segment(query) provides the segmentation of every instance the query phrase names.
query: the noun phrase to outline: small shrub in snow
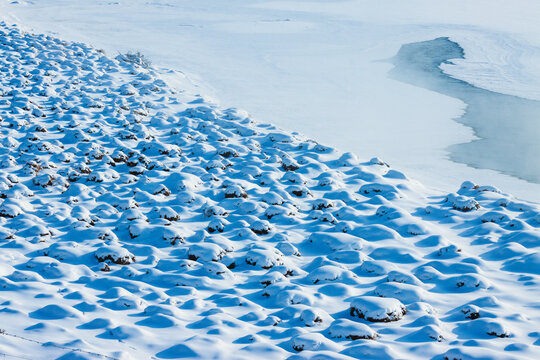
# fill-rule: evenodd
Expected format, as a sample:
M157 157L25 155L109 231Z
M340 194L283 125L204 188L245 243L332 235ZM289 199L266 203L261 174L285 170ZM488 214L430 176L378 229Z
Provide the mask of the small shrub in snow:
M226 158L233 157L237 157L239 156L238 152L234 149L229 147L225 147L218 150L218 154Z
M483 335L487 335L502 338L511 337L511 332L504 325L499 319L488 319L480 318L473 321L467 322L461 325L462 329L471 333L475 333Z
M179 231L175 229L170 226L164 226L160 229L161 235L161 236L164 240L172 245L176 245L178 243L184 243L184 239L183 235Z
M366 184L361 187L359 191L360 194L368 196L371 196L379 194L387 198L392 199L396 198L399 191L394 185L381 183L369 183L371 184Z
M467 305L462 308L461 307L461 311L465 316L465 318L469 319L474 320L480 317L481 316L480 309L478 306L474 305L470 304L472 305Z
M171 191L164 185L163 184L159 184L152 190L152 194L155 195L162 194L160 195L169 196L171 195Z
M333 201L322 198L323 199L318 199L312 202L312 209L315 210L321 210L330 208L334 207L334 203Z
M251 230L258 235L263 235L268 234L271 230L272 228L268 221L262 220L258 221L256 221L252 224L251 225Z
M123 212L121 218L124 222L125 220L130 221L140 220L143 221L148 221L147 217L140 210L135 208L136 209L128 209Z
M324 322L322 316L317 313L313 310L314 309L309 308L304 310L303 310L301 314L300 315L300 319L304 324L306 327L310 327L318 325Z
M487 213L486 213L481 216L481 221L484 223L488 222L499 223L505 222L510 220L508 216L504 213L496 211L491 211Z
M400 320L407 312L406 308L399 300L392 298L385 298L369 296L362 296L355 299L351 302L350 311L351 316L355 316L371 322L388 322Z
M55 177L49 174L41 174L43 175L39 175L33 178L33 181L34 185L44 187L52 186L55 179Z
M76 206L72 208L71 212L71 216L79 221L87 222L88 224L93 225L94 225L94 221L92 220L90 212L84 207L80 206Z
M297 162L293 159L289 157L284 157L282 160L282 168L286 171L294 171L300 168Z
M135 256L125 249L119 246L105 246L98 249L94 254L97 260L101 262L109 261L117 264L126 265L130 264L135 261Z
M235 276L233 274L224 264L216 262L209 262L204 264L203 269L207 272L214 275L224 277L228 277L230 278Z
M489 282L478 274L461 274L447 279L448 283L453 285L464 290L484 289L488 288L490 286Z
M281 324L281 319L276 316L272 316L272 315L267 317L259 323L262 326L277 326L280 322Z
M291 135L284 133L279 133L275 132L277 133L272 133L268 134L268 138L271 142L286 143L292 143L295 139L293 135Z
M219 169L224 170L229 166L228 163L218 160L213 160L208 162L207 162L205 166L206 170Z
M328 281L329 282L334 281L340 279L342 275L346 270L343 269L336 266L330 265L323 265L315 269L307 276L308 280L314 284L316 284L320 282L324 282Z
M418 339L418 341L435 341L440 342L444 340L444 336L442 335L441 330L438 326L436 326L429 324L414 332L409 334L410 338Z
M206 206L203 211L205 216L208 217L218 216L222 216L224 217L229 215L227 211L222 207L218 206Z
M328 330L329 334L331 338L343 338L352 340L365 339L370 339L372 340L378 338L379 335L366 324L360 323L346 319L340 319L334 321L330 326Z
M412 274L408 274L404 272L394 270L388 273L386 281L389 282L393 282L409 284L414 285L421 285L422 283Z
M140 236L146 228L146 224L143 222L134 221L134 222L129 224L128 228L128 232L132 240Z
M280 251L286 256L301 256L301 254L297 248L292 244L291 243L286 241L282 241L276 245L276 248Z
M247 198L248 196L246 192L245 192L243 188L237 185L231 185L233 186L228 186L225 190L225 198Z
M499 337L501 338L510 337L510 332L502 325L497 322L491 322L486 325L486 334L493 336Z
M255 249L250 251L246 255L245 260L247 264L260 267L264 269L269 269L275 266L279 265L283 265L283 254L279 250L275 249Z
M375 165L377 165L389 167L390 166L381 159L377 157L375 157L369 160L370 164Z
M301 198L309 196L312 196L312 194L310 190L306 187L297 185L299 186L293 186L288 189L289 192L297 197Z
M99 233L98 237L100 240L107 241L118 241L118 238L114 232L110 229L106 229Z
M341 166L353 166L358 164L359 162L358 157L354 154L350 152L346 152L341 155L341 156L337 161L338 165Z
M455 245L451 245L445 246L440 248L435 252L436 256L444 258L450 258L459 256L462 250Z
M446 197L445 202L449 202L453 209L463 212L467 212L480 209L480 204L474 199L469 197L453 194L451 194Z
M305 184L307 183L307 179L302 175L298 173L292 172L286 172L282 178L280 179L284 182L288 182L296 184Z
M262 196L261 200L266 203L272 205L280 205L284 203L285 201L282 196L274 192L270 191L268 192Z
M215 244L211 243L201 243L199 244L194 244L190 246L188 253L188 258L195 261L201 261L205 262L214 261L216 262L222 259L226 252L219 246Z
M14 204L7 204L3 203L0 207L0 217L13 218L21 214L22 214L22 209L18 206Z
M300 352L301 351L308 350L312 351L323 350L326 346L324 345L330 341L321 334L319 333L307 333L305 334L298 335L292 339L292 348L296 351Z
M387 283L382 283L377 286L374 291L376 295L387 298L395 298L407 304L418 302L425 301L428 296L427 292L419 286L404 283L392 282L385 282Z
M207 227L208 232L210 233L219 232L223 232L225 227L228 223L224 218L215 218L210 221L210 222Z
M158 214L160 218L165 219L169 221L176 221L180 220L180 216L176 211L169 207L163 207L159 208L154 209Z
M130 51L124 54L120 54L117 58L119 60L128 63L130 63L138 65L144 68L149 68L152 64L150 59L139 51L135 52Z
M334 233L328 232L313 232L309 237L306 242L310 244L310 246L319 251L329 250L333 251L340 250L361 250L363 246L363 239L346 233L338 232Z
M266 287L273 284L277 282L284 281L286 278L282 273L273 269L266 273L268 274L263 275L259 281L262 286Z

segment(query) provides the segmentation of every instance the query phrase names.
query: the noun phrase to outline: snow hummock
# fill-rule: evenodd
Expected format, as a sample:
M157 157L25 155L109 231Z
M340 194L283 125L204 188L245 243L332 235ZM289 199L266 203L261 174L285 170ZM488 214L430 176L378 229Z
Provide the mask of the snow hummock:
M334 321L330 326L328 330L329 333L332 338L344 338L352 340L363 339L376 339L379 335L372 330L368 325L346 319L340 319Z
M387 322L400 320L407 312L406 307L398 300L394 298L388 298L368 296L363 296L355 299L351 302L350 311L352 316L357 316L360 318L365 319L371 322Z

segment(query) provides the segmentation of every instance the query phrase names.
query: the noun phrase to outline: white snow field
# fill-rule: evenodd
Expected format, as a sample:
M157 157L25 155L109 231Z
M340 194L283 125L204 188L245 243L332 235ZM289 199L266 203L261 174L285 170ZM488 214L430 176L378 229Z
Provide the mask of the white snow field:
M461 99L390 79L388 74L393 67L390 61L404 44L448 37L464 49L466 57L441 65L446 73L487 90L540 100L540 2L536 0L446 0L311 0L295 1L249 0L202 0L198 1L144 0L0 0L0 17L34 32L52 34L67 40L81 41L115 54L141 50L157 66L175 70L170 76L186 77L196 85L196 92L218 99L220 103L245 109L258 121L275 124L291 131L298 131L317 141L364 156L377 156L428 186L449 193L464 180L494 185L523 199L540 203L540 178L532 183L518 179L511 167L540 168L539 158L521 158L523 146L511 149L512 163L509 170L480 160L486 155L474 151L455 157L451 145L468 143L485 136L487 132L455 121L467 108ZM527 129L518 126L509 135L503 128L493 127L487 134L495 133L497 142L520 143L519 133L532 134ZM482 123L489 124L491 119L487 113ZM537 126L532 133L540 138L540 130ZM508 117L505 123L512 124L515 119Z
M114 59L85 44L63 41L47 35L33 35L2 23L0 33L0 355L7 359L164 359L183 358L222 359L536 359L540 351L540 206L517 199L491 186L466 182L447 195L422 186L377 158L366 161L274 126L256 123L243 111L213 105L194 93L174 91L156 70L138 65L138 57Z

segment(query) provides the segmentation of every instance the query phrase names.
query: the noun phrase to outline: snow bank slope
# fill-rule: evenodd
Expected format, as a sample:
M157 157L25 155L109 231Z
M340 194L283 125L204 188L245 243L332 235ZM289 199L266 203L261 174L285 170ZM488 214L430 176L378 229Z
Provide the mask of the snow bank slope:
M268 125L256 124L242 111L214 107L196 95L174 93L154 70L107 56L83 44L65 42L47 36L23 34L17 28L0 27L0 259L0 353L27 358L141 358L311 358L318 355L330 358L456 358L533 358L540 340L537 330L540 265L540 209L490 187L464 183L457 193L438 197L376 158L368 162Z
M16 23L33 32L50 34L69 40L88 43L114 54L131 50L142 50L158 66L182 71L205 96L213 96L224 104L246 109L258 120L301 132L313 139L345 151L379 156L405 170L409 176L445 192L453 191L465 178L480 183L489 183L510 192L517 197L540 203L540 184L531 183L488 169L478 153L470 152L465 160L449 156L449 146L471 142L484 135L453 121L463 115L466 105L461 100L387 78L392 65L382 60L394 57L402 45L446 36L464 48L466 59L443 67L446 73L485 89L532 98L540 97L540 51L539 2L535 0L520 0L514 3L502 0L455 0L442 3L428 0L388 0L375 2L370 0L313 0L291 1L260 0L198 1L139 0L109 1L57 0L23 1L0 0L0 19ZM522 163L520 150L514 149L509 152ZM508 133L499 129L496 135L506 137ZM514 116L510 116L506 122L514 125Z

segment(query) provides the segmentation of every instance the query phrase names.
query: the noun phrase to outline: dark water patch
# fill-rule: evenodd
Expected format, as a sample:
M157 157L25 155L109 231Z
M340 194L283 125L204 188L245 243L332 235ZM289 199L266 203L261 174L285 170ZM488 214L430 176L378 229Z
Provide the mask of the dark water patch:
M540 183L540 101L529 100L514 96L502 94L480 88L458 79L453 78L442 71L440 65L452 59L464 59L464 51L458 44L444 37L431 40L403 45L391 61L395 66L390 72L390 77L399 81L424 88L459 99L468 105L465 112L457 121L472 128L478 139L466 143L453 145L448 148L451 160L476 168L491 169L535 183Z

